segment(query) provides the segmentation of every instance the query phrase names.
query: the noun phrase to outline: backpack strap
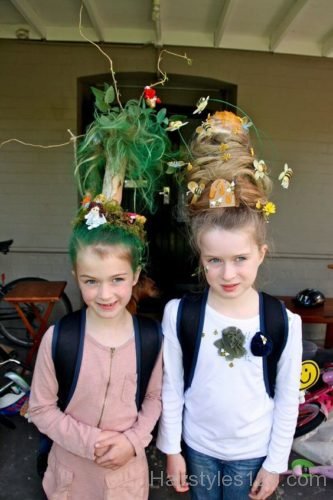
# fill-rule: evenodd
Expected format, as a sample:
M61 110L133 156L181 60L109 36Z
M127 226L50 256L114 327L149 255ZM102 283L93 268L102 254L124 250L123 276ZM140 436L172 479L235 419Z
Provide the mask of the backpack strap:
M177 314L177 334L181 347L183 355L184 379L184 392L191 386L199 351L204 322L205 310L208 294L208 288L202 293L186 294L180 301Z
M77 382L82 359L85 329L86 309L84 308L67 315L58 321L55 325L53 333L51 350L56 376L58 383L58 406L64 412L75 390ZM53 442L49 437L41 433L40 436L39 448L37 454L37 472L40 478L43 478L48 462L48 455Z
M149 381L158 356L161 348L162 340L162 332L160 323L151 318L140 316L133 316L133 319L135 334L137 372L137 381L136 404L139 412L143 401L145 397Z
M288 336L288 319L285 306L280 300L268 294L262 292L259 294L260 322L260 331L271 338L273 345L272 353L267 356L263 356L263 364L264 380L267 392L270 397L273 398L275 393L275 386L278 362L286 344Z
M76 387L82 359L85 332L86 314L86 308L81 309L65 316L56 323L53 334L52 343L52 354L58 385L58 406L63 412L68 405Z

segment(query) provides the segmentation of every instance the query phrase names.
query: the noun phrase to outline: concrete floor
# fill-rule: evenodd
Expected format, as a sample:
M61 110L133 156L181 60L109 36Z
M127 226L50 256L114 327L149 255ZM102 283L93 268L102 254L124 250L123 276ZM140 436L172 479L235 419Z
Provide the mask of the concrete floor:
M10 419L16 425L16 429L9 429L0 424L0 500L46 500L41 487L41 482L36 472L36 457L39 435L37 429L24 418L17 415ZM315 476L297 479L293 476L289 478L282 476L279 488L271 498L271 500L294 500L299 498L306 500L314 497L319 500L328 500L333 498L333 480ZM172 488L165 484L165 466L164 457L154 446L150 446L147 451L147 455L150 467L150 491L149 500L189 500L189 494L177 494ZM20 359L24 359L25 355L23 349L17 349ZM289 461L300 457L292 453Z
M45 500L39 478L35 471L35 456L38 444L38 432L35 427L20 416L12 417L17 429L11 430L0 425L0 500ZM306 479L302 478L298 482L295 477L282 480L278 489L271 499L277 500L294 500L299 498L306 500L314 497L319 500L327 500L333 498L333 480L314 477ZM171 500L176 499L189 500L189 494L178 495L168 486L161 484L160 478L163 477L164 465L164 458L152 445L148 450L148 456L151 474L151 488L149 500ZM297 458L293 453L291 459Z

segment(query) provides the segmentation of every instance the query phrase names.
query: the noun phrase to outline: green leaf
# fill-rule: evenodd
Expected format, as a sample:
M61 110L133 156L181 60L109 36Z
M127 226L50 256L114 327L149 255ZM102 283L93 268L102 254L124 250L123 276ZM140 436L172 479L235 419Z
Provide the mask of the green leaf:
M167 111L166 108L162 108L157 114L156 118L158 123L165 123L164 120L166 116Z
M115 97L115 92L113 86L109 86L109 87L106 91L104 96L104 100L106 104L110 104L114 101Z
M108 116L103 115L98 118L98 120L99 124L104 127L106 127L110 126L111 121Z
M102 112L107 112L109 108L108 104L105 102L104 98L105 92L101 90L94 87L91 87L91 89L95 97L95 105L98 110Z

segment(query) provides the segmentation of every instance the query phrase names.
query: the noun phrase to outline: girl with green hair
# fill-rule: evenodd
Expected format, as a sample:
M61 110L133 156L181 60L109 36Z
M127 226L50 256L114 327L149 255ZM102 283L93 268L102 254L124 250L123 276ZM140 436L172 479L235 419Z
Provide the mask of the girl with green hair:
M151 439L151 434L161 410L162 359L160 351L156 358L141 407L137 406L139 347L137 341L135 317L131 314L142 290L152 289L152 282L147 278L140 281L140 274L144 265L147 245L144 227L145 217L125 210L120 206L125 175L131 180L140 182L141 199L145 207L152 209L155 186L161 173L163 159L168 153L170 146L163 124L165 113L159 114L140 101L130 101L123 109L101 108L101 102L94 121L77 147L76 172L83 200L75 220L69 248L74 272L86 309L83 353L76 388L67 408L62 412L58 406L58 385L51 351L54 327L49 328L42 341L38 354L33 378L29 409L31 419L41 431L53 440L43 484L48 499L99 500L110 498L133 498L146 500L148 496L148 471L145 450Z

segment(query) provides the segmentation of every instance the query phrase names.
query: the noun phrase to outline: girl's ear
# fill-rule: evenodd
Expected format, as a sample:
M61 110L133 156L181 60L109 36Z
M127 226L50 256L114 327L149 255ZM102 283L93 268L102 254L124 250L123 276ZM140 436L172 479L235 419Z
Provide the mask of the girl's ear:
M260 258L260 264L262 263L265 257L268 250L268 246L269 245L265 244L263 245L259 248Z
M141 271L141 267L138 267L136 271L135 270L133 280L133 285L131 286L135 286L137 283L138 282Z

